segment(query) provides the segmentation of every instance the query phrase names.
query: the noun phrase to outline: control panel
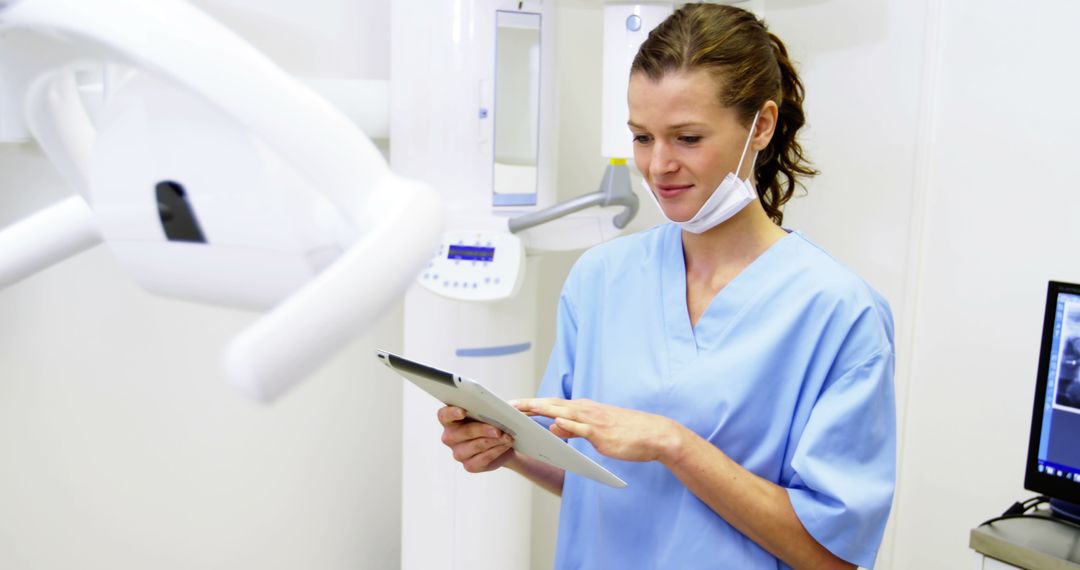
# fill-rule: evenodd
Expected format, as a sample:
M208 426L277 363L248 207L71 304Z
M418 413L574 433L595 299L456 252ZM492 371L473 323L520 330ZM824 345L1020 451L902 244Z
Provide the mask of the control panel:
M506 231L478 230L456 230L446 232L434 256L418 277L418 282L431 291L453 299L472 301L492 301L512 297L520 287L523 276L525 261L524 247L518 237Z

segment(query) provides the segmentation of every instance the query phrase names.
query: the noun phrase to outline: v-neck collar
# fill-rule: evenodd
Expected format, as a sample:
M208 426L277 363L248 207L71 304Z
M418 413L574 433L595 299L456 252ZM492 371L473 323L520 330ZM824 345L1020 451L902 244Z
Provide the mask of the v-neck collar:
M790 232L773 244L740 272L714 296L699 319L696 326L691 325L687 300L686 270L681 229L675 224L668 224L663 238L662 273L661 277L664 302L664 317L667 335L670 373L674 373L695 359L699 351L715 346L722 340L741 312L750 307L763 288L755 285L759 277L768 274L769 269L796 238L796 232Z

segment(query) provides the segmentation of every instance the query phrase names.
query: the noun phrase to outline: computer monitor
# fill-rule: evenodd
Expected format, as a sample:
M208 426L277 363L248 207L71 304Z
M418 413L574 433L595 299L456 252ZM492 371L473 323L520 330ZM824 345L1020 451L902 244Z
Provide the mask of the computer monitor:
M1051 497L1051 506L1055 512L1071 518L1080 517L1080 284L1075 284L1049 281L1036 386L1025 479L1026 489Z

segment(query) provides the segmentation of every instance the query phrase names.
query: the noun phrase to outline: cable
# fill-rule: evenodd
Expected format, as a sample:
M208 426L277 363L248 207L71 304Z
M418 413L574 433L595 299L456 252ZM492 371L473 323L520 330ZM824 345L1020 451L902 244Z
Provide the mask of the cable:
M1048 502L1050 498L1044 495L1039 495L1021 502L1019 501L1014 503L1001 515L1004 516L1022 514L1041 504Z
M1027 513L1041 505L1050 501L1049 497L1043 496L1037 496L1021 502L1018 501L1011 506L1000 516L989 519L977 526L991 525L996 522L1004 520L1022 518L1036 518L1055 522L1080 530L1080 524L1049 514L1044 514L1046 510Z
M979 526L989 525L1002 520L1022 518L1031 519L1041 519L1055 522L1080 530L1080 525L1071 521L1054 516L1035 514L1025 514L1021 515L1004 515L990 519L980 524Z

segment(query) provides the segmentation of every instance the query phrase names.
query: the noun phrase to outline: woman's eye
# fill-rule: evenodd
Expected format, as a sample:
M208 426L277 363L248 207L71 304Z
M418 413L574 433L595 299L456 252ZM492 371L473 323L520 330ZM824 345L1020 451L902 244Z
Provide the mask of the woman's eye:
M651 137L648 135L634 135L633 142L640 144L646 144L651 141Z
M701 136L691 135L686 135L678 137L680 141L687 144L695 144L699 142L702 138Z

